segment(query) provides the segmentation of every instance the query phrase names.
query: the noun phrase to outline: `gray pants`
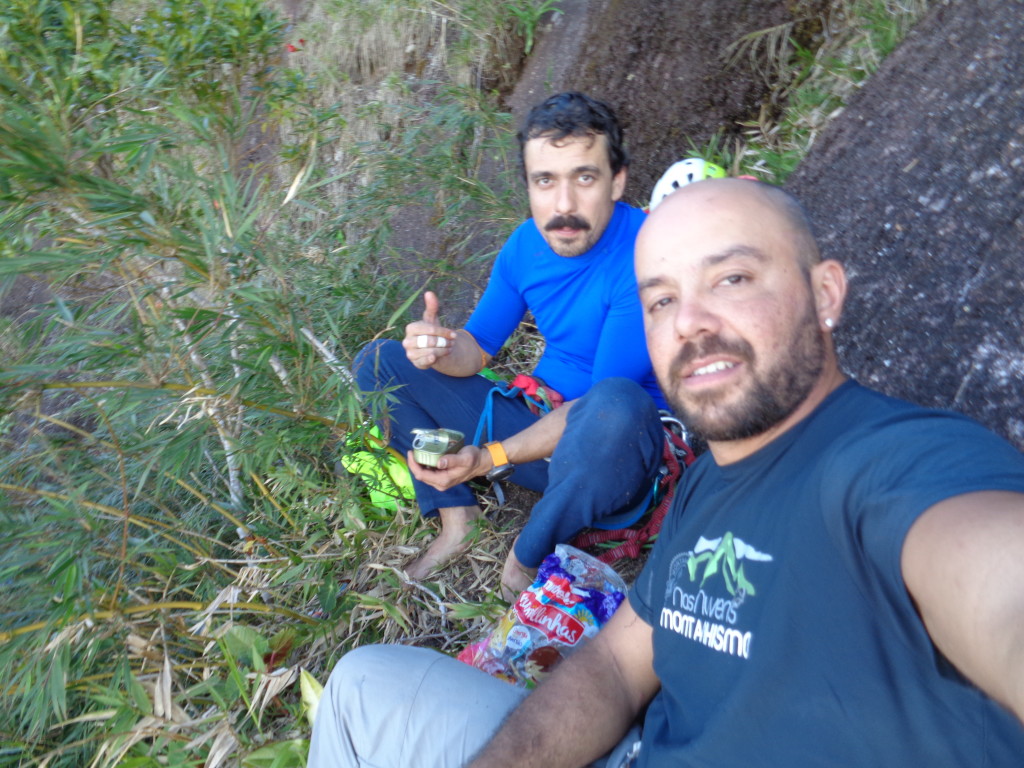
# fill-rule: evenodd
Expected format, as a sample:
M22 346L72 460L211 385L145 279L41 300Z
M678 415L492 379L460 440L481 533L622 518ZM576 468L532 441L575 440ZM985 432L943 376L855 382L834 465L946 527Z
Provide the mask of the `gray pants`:
M365 768L461 768L484 745L527 692L447 656L428 649L394 645L364 646L345 655L333 670L320 702L312 737L308 768L360 767ZM627 765L627 757L640 737L635 727L611 754L594 765L608 768Z

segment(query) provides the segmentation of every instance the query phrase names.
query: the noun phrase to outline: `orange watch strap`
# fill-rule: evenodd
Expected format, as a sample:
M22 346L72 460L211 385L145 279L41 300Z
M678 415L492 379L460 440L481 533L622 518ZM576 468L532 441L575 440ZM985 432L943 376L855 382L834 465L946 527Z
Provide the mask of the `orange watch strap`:
M510 463L503 447L499 441L485 443L485 446L490 454L494 467L499 467Z

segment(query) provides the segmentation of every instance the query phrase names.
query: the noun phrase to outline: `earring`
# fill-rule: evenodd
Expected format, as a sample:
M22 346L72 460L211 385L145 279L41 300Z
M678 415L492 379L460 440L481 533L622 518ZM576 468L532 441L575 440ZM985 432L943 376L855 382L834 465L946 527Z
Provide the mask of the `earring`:
M826 328L830 329L830 330L834 327L835 323L833 319L831 318L826 318L824 322Z

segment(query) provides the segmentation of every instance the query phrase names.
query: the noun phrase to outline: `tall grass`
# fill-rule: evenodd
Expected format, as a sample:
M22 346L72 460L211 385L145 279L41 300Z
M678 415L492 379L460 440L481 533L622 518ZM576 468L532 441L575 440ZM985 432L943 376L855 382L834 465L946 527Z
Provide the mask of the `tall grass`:
M171 0L149 4L13 0L0 9L0 351L0 670L0 764L92 765L302 765L306 729L295 682L300 666L318 671L345 646L417 631L419 610L445 611L444 596L402 592L395 572L415 530L409 509L387 514L368 505L357 482L336 468L349 436L363 443L365 415L377 405L355 391L345 365L360 343L387 327L411 290L381 267L390 221L411 200L430 208L461 257L477 221L510 227L516 203L497 196L479 172L485 155L501 170L510 145L507 124L487 96L469 88L432 89L432 99L388 106L388 136L360 144L350 133L342 110L324 102L316 75L289 65L286 26L259 0ZM476 32L454 27L449 43Z
M850 98L864 84L927 9L930 0L843 0L823 4L808 0L800 0L794 4L795 22L754 33L734 42L729 49L729 61L750 56L771 84L771 96L757 117L742 124L743 140L729 147L716 140L704 153L738 173L752 174L769 182L781 184L802 160L825 127L840 114ZM796 35L798 25L814 31ZM810 10L824 4L823 11Z

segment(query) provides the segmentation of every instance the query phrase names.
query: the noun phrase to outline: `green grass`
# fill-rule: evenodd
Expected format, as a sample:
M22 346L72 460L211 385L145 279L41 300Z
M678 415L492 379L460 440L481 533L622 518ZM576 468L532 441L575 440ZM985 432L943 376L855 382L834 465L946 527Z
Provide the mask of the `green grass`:
M831 5L823 20L822 29L803 45L793 39L791 26L766 30L737 43L734 55L752 55L771 76L774 86L770 101L759 118L743 124L743 141L738 145L710 150L708 158L724 164L736 174L750 174L772 183L782 184L810 149L817 137L902 39L928 6L927 0L848 0Z
M354 644L410 637L448 647L495 610L484 585L468 571L466 588L435 585L403 590L397 570L429 533L411 509L386 514L368 504L358 480L336 469L348 435L362 442L369 403L354 390L344 366L363 342L404 319L392 313L414 290L389 268L388 231L400 205L424 205L449 239L432 270L443 280L457 261L485 258L466 247L473 226L512 227L517 199L498 196L479 174L485 155L501 170L512 146L507 117L494 109L493 96L465 86L431 87L428 100L413 82L385 84L359 108L380 130L354 135L347 114L327 103L319 74L288 65L285 23L259 0L174 0L132 5L15 0L0 10L0 273L9 312L0 329L0 585L0 670L0 764L96 765L302 765L307 727L295 682L302 667L325 679L326 665ZM456 25L454 40L467 61L482 59L493 38ZM35 285L41 300L20 304L15 279ZM449 602L477 606L450 612ZM404 88L408 99L385 101Z

